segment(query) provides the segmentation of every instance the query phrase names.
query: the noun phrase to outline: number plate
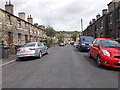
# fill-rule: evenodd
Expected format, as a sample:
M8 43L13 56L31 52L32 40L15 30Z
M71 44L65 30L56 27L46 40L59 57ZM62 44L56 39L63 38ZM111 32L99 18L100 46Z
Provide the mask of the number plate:
M21 56L28 56L28 54L24 54Z

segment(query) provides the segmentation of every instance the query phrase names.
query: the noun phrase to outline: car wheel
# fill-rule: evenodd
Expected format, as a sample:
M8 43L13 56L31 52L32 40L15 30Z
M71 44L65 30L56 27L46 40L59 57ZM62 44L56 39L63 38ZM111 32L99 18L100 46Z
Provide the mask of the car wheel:
M81 46L79 49L81 53L82 51Z
M97 56L97 66L100 67L102 66L100 56Z
M21 61L23 59L19 57L15 60L17 61Z
M49 54L49 51L47 50L46 54Z
M90 50L88 53L89 58L93 58L92 57L90 53Z
M39 58L43 57L42 56L42 52L40 50L39 54Z

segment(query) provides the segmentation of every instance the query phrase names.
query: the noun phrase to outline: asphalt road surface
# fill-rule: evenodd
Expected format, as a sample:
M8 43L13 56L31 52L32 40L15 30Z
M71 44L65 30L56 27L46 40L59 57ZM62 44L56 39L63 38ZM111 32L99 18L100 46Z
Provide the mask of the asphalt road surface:
M2 82L3 88L118 88L118 76L119 70L115 69L108 68L104 67L100 68L96 66L96 64L95 60L89 58L88 56L88 52L80 52L70 45L66 45L68 46L60 47L56 47L49 50L50 53L48 55L44 55L41 59L29 59L21 61L18 61L14 63L9 65L2 68Z

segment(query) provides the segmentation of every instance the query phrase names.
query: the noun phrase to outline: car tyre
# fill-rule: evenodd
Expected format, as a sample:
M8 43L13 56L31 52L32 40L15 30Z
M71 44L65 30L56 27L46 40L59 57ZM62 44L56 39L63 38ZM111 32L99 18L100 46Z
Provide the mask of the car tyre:
M49 51L47 50L46 54L49 54Z
M81 46L79 49L81 53L82 51Z
M100 67L102 66L100 56L97 56L97 66Z
M15 60L17 61L21 61L23 59L19 57Z
M93 58L92 57L90 53L90 51L88 52L89 58Z
M42 52L40 50L39 54L39 58L43 57L42 56Z

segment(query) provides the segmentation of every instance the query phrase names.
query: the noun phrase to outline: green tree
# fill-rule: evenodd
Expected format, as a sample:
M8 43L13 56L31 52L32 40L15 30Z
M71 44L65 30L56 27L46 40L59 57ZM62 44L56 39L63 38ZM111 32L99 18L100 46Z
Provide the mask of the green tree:
M53 39L52 38L56 36L56 31L52 28L54 27L48 26L45 30L47 37L48 35L51 39L49 43L52 45L53 43Z
M76 31L72 33L71 37L75 42L77 37L79 33L79 32Z
M54 37L56 35L56 31L50 26L49 26L44 30L46 31L46 35L52 37Z
M58 36L57 34L58 43L63 43L64 41L64 35L63 34L59 34Z

